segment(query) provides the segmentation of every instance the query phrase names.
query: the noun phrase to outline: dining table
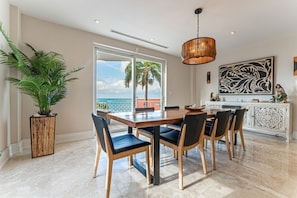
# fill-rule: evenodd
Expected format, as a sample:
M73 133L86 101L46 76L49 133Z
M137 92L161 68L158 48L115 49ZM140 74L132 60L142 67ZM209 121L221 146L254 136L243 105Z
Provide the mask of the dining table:
M183 119L186 114L194 114L207 112L208 118L210 118L214 116L216 112L214 109L203 109L199 110L199 109L195 110L195 109L190 110L186 109L174 109L170 110L163 110L140 112L128 112L108 113L106 117L112 119L127 125L128 127L128 133L132 133L134 128L153 127L153 147L154 145L153 152L154 150L153 156L154 160L153 161L153 168L152 183L155 185L159 185L160 181L160 125L173 124L180 123ZM143 165L142 165L135 159L133 162L133 166L138 169L141 173L145 175L146 171Z

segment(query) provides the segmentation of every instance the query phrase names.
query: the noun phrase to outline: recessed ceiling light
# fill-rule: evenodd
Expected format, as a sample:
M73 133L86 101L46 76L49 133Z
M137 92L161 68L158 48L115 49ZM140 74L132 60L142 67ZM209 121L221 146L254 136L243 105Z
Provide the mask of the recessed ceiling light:
M231 36L236 34L236 32L234 31L232 31L230 32Z
M100 22L100 20L98 19L94 19L94 22L97 24L101 23Z

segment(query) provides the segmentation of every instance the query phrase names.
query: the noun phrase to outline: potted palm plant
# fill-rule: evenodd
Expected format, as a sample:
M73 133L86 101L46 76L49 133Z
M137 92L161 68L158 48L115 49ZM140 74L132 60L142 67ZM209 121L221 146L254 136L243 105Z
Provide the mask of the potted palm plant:
M28 56L18 48L16 46L10 39L0 23L0 31L10 47L11 52L6 52L0 48L0 63L12 67L22 74L20 78L16 77L8 77L7 80L14 84L21 92L30 96L38 108L38 113L30 117L30 128L32 157L37 157L52 154L54 153L55 129L55 124L56 114L52 112L52 106L56 104L60 101L65 98L67 90L66 85L69 82L78 78L69 78L70 75L84 68L83 67L79 67L67 72L65 64L62 55L56 52L46 52L37 50L29 44L25 45L33 52L33 56Z

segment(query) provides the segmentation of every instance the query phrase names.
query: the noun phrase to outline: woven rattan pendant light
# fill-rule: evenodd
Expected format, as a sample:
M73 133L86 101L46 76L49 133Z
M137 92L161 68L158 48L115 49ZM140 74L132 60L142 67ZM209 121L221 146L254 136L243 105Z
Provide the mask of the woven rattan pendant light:
M212 61L215 60L216 52L216 44L215 39L208 37L199 37L199 15L202 11L202 8L198 8L194 11L197 16L197 38L196 38L189 40L182 45L182 50L181 54L183 63L189 65L197 65L207 63Z

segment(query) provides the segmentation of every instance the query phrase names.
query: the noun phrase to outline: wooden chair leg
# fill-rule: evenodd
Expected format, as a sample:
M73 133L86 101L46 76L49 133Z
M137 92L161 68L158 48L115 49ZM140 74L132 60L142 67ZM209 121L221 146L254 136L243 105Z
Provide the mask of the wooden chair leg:
M106 180L106 198L109 198L110 193L110 189L112 174L113 160L108 157L107 167Z
M230 141L232 153L232 157L234 158L235 157L235 153L234 140L234 135L235 135L231 130L230 137L231 141Z
M178 158L177 153L179 153L175 150L173 150L173 154L175 159L177 159Z
M211 140L211 149L212 163L213 170L217 169L216 168L215 155L215 141L213 140Z
M137 128L136 131L135 135L138 139L139 137L139 133Z
M203 136L203 139L202 139L200 148L204 149L204 143L205 145L204 139L206 141ZM199 147L199 146L198 145L198 147Z
M178 159L179 175L179 187L182 191L183 189L183 153L182 151L178 151Z
M151 182L150 167L150 161L149 157L150 153L149 152L149 148L148 151L147 149L145 153L146 157L146 170L147 184L150 184Z
M130 166L134 165L133 164L133 155L131 155L128 157L129 165Z
M203 145L199 148L200 152L201 160L204 174L207 174L207 169L205 155L203 148Z
M230 161L231 159L232 161L231 152L230 145L228 135L227 133L225 136L225 141L228 153Z
M95 178L97 174L97 170L99 162L100 155L101 151L101 145L98 145L97 143L96 155L95 156L95 160L93 172L93 178Z
M241 141L243 148L244 152L245 150L245 145L244 140L243 131L241 130L238 132L240 133Z
M154 148L153 150L154 146L154 142L153 138L150 138L151 145L149 147L149 151L150 163L152 167L154 163L154 156L153 158L154 154Z

